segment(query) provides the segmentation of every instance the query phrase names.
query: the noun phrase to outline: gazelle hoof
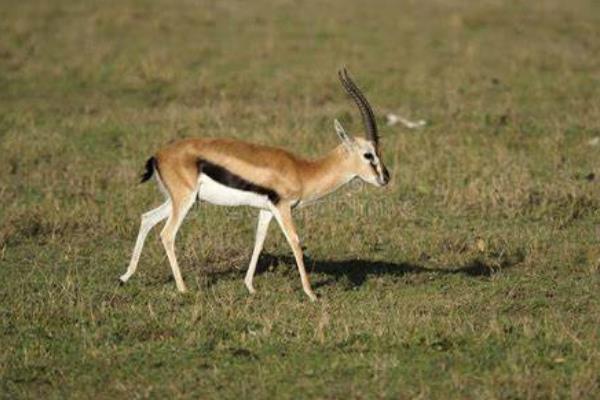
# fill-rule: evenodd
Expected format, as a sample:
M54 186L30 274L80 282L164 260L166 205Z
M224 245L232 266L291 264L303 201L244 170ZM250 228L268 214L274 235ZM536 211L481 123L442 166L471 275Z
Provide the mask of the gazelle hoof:
M252 284L246 283L245 281L245 285L250 294L252 295L256 293L256 291Z

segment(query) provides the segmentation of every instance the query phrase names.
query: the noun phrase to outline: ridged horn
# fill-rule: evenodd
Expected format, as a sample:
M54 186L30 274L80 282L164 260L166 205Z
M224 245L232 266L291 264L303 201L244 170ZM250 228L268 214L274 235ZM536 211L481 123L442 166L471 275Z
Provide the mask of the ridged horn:
M373 111L369 103L362 92L351 79L346 68L343 68L338 71L339 78L345 90L355 101L361 113L362 119L364 126L366 138L377 146L379 141L378 130Z

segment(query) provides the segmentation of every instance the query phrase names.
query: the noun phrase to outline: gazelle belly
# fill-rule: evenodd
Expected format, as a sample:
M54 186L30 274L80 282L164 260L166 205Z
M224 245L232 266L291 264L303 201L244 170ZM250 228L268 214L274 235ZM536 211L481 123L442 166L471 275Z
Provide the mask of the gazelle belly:
M198 195L199 199L206 201L212 204L224 206L248 206L265 209L269 208L270 202L267 196L248 191L243 191L229 187L215 181L205 174L202 174L199 179L199 188Z

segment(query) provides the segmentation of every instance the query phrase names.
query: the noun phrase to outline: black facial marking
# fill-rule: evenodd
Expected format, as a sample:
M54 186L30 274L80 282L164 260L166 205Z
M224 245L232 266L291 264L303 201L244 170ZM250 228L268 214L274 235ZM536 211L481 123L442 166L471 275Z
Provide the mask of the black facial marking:
M262 195L266 195L271 202L276 205L280 200L279 194L273 190L253 183L237 175L218 165L202 159L197 162L199 173L205 174L217 182L234 189L252 192Z
M363 157L368 161L371 168L376 175L378 175L378 173L374 155L372 153L368 152L367 152L363 154Z
M375 174L378 175L379 175L377 168L374 162L371 161L370 164L370 166Z

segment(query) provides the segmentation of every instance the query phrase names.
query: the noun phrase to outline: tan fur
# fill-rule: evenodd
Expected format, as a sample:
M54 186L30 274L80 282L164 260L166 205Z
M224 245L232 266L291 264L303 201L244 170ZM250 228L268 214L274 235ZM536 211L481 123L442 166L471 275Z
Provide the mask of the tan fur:
M211 138L209 139L185 139L170 144L159 150L156 155L159 172L162 180L170 194L178 197L196 188L198 175L198 160L203 159L212 162L253 183L276 191L281 197L282 201L296 201L311 200L329 192L348 179L353 170L358 169L357 162L350 157L341 144L323 158L315 160L301 158L283 149L255 144L233 139Z

